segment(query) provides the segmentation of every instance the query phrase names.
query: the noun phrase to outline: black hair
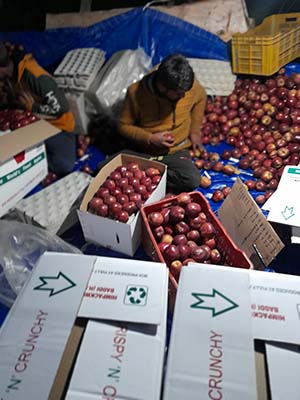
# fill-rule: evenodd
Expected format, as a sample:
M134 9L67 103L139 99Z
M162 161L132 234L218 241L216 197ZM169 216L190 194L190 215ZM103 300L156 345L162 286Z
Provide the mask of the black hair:
M194 81L194 74L193 70L188 61L183 55L179 54L171 54L164 59L159 66L155 74L155 78L158 82L162 83L165 87L172 90L181 91L185 92L191 89Z

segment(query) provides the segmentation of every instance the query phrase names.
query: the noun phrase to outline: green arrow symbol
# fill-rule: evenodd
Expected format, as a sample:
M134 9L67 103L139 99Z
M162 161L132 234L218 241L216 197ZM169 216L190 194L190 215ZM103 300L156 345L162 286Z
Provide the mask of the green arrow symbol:
M57 276L42 276L38 278L43 282L40 285L35 287L34 290L39 290L48 291L50 292L49 297L53 296L76 286L76 284L64 274L62 272L58 272Z
M291 207L286 206L284 210L284 211L281 212L281 213L283 216L285 220L287 220L295 215L294 210L294 209L295 208Z
M193 297L197 298L197 302L191 305L191 308L207 310L212 310L212 317L215 317L219 315L234 309L240 306L221 293L215 289L212 289L212 294L195 293L191 293Z

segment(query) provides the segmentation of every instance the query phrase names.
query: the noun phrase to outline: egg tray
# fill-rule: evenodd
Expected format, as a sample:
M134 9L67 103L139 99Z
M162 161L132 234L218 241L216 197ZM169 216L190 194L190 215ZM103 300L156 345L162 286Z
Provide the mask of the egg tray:
M55 79L59 87L83 91L87 90L95 78L100 69L105 62L105 52L102 50L94 48L84 48L82 49L76 49L68 52L60 64L56 69L54 73Z
M81 195L92 180L91 176L82 172L74 172L55 182L49 186L35 194L17 203L16 207L16 211L19 217L26 223L36 225L42 227L55 234L61 234L73 225L77 220L76 208L79 208Z
M234 88L236 77L232 72L231 65L229 62L225 61L202 59L197 59L189 58L188 60L194 71L195 75L205 90L208 95L213 96L218 95L222 96L226 96L231 94Z

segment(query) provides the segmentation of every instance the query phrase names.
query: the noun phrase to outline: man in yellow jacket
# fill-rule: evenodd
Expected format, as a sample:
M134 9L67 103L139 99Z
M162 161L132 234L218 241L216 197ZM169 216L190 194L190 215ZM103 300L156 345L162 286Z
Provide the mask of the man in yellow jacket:
M50 138L45 141L46 147L49 170L55 173L59 176L63 176L72 171L76 158L76 145L75 136L72 132L75 126L75 120L73 115L69 110L68 102L63 92L58 87L52 76L40 66L31 54L26 54L20 49L15 47L10 54L8 49L4 44L0 42L0 79L3 83L8 95L8 101L9 105L15 108L23 108L39 115L61 130L62 132Z
M131 148L164 163L168 166L168 173L167 182L169 189L175 192L190 191L198 187L201 179L199 171L194 164L187 149L192 148L202 147L200 131L206 103L206 92L195 77L192 69L186 58L179 54L173 54L165 58L157 68L138 82L133 83L128 89L123 105L119 121L119 133L128 140Z

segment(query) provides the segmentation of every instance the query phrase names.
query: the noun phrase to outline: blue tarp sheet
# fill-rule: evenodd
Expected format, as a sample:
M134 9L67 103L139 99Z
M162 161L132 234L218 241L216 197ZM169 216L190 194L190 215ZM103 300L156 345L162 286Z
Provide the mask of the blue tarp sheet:
M141 46L149 56L153 57L153 65L157 63L168 54L178 52L188 57L228 60L226 43L213 34L173 16L148 8L136 8L128 12L118 15L85 28L81 27L52 29L41 32L18 32L0 33L0 39L23 44L27 52L32 52L43 67L50 67L58 63L68 51L76 48L93 47L105 50L107 58L117 51L127 49L135 49Z

